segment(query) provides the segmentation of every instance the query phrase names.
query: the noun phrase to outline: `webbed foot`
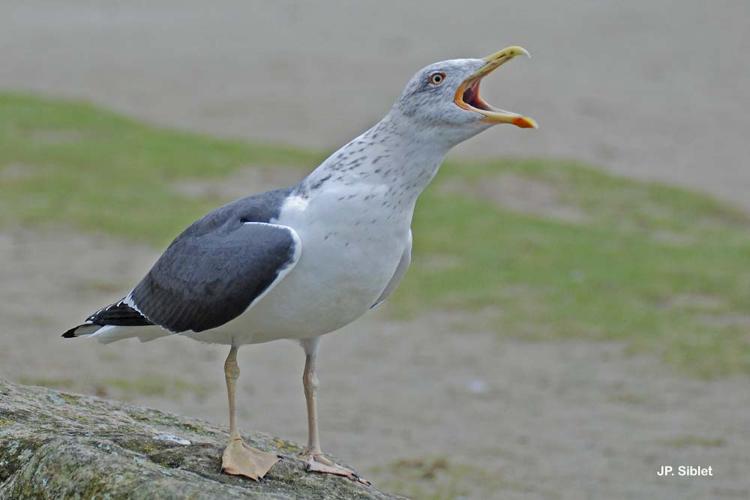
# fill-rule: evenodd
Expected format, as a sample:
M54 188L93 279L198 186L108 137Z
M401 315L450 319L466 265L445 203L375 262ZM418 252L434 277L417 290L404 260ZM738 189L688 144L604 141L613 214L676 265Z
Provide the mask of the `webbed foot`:
M240 437L231 438L222 456L222 472L232 475L239 475L247 477L257 481L267 473L279 459L277 455L261 451L251 447L244 442Z

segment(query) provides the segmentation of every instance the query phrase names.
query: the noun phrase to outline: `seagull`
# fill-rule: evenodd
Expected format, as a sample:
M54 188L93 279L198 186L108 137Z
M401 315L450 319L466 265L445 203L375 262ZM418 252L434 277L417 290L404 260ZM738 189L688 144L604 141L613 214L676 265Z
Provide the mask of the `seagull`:
M297 185L239 199L205 214L176 237L142 280L124 298L91 314L83 323L63 333L63 338L88 337L107 343L134 337L143 342L166 336L181 335L202 342L231 346L224 365L229 411L229 441L222 455L222 471L259 480L280 458L245 444L237 428L235 389L240 372L237 361L239 346L292 338L300 343L305 353L303 384L307 410L308 442L302 457L309 471L338 475L364 482L354 471L334 462L323 453L319 437L316 396L319 384L316 365L320 336L346 326L388 298L401 281L411 261L412 234L411 223L417 199L436 174L446 154L454 146L495 125L512 124L522 128L538 128L533 119L493 107L480 97L479 88L483 78L511 59L529 52L513 45L484 58L456 59L434 63L415 73L384 119L332 154Z

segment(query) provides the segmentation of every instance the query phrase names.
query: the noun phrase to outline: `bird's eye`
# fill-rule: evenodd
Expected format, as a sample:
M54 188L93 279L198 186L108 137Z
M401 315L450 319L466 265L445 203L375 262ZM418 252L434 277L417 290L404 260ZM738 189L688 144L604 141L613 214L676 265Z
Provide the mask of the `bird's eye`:
M439 72L430 75L429 80L429 82L433 85L438 85L442 84L445 79L445 73Z

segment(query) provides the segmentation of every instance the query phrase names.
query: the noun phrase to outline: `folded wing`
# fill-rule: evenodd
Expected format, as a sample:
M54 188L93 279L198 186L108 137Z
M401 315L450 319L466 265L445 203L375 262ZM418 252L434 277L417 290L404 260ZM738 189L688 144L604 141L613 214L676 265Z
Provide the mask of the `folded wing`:
M174 332L193 331L198 332L217 327L237 317L266 293L292 269L299 259L301 252L301 243L295 231L291 227L269 223L245 221L237 218L205 232L188 230L175 240L140 283L135 287L126 300L150 322Z

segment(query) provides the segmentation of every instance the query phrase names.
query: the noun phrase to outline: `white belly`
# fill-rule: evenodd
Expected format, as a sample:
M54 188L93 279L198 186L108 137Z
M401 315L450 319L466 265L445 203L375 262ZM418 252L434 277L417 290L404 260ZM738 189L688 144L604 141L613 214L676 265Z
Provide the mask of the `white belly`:
M314 337L339 329L367 312L378 298L392 277L408 243L411 214L375 214L365 206L349 206L343 210L340 203L301 204L283 210L276 223L288 225L296 230L302 242L301 259L290 273L240 317L216 329L188 335L195 339L213 342L242 344L259 343L284 338L298 339Z

